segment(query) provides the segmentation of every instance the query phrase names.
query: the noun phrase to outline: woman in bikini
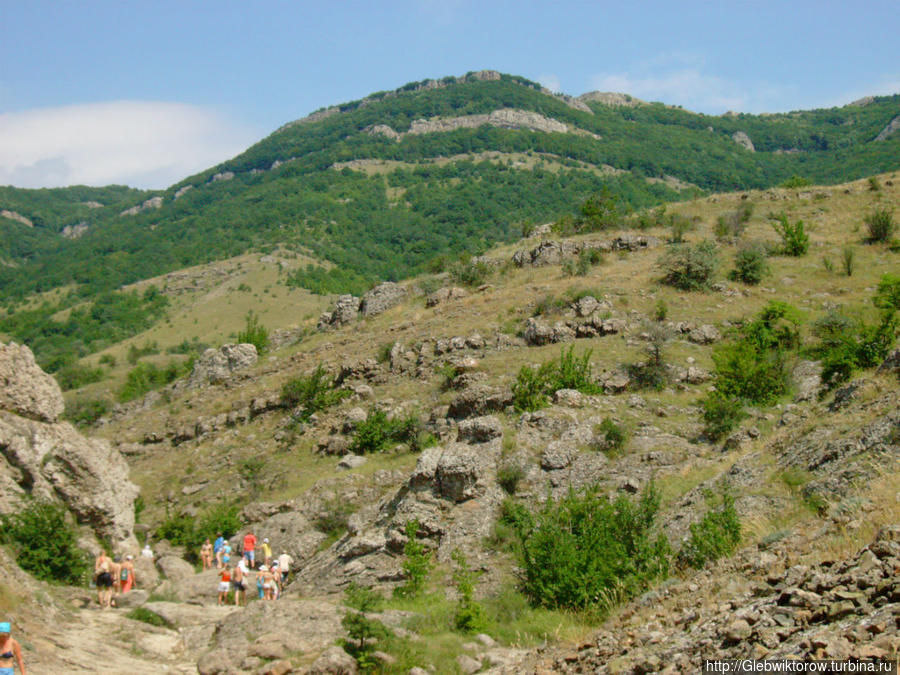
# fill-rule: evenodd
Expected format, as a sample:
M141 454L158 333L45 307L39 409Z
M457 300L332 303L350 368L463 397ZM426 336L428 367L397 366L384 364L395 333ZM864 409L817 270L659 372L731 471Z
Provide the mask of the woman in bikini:
M11 626L9 622L0 622L0 675L14 675L14 663L17 664L21 675L26 675L26 670L24 664L20 645L17 640L11 638Z
M211 569L213 557L213 545L207 537L200 550L200 556L202 561L203 571Z

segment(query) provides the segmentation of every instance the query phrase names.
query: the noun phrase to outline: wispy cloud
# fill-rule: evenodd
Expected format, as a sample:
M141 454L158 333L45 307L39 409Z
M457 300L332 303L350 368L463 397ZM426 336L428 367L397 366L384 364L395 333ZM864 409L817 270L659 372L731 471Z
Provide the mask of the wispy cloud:
M33 188L79 184L102 185L117 183L146 188L161 188L237 154L255 140L256 133L211 109L178 103L131 101L117 101L32 110L0 115L0 183Z

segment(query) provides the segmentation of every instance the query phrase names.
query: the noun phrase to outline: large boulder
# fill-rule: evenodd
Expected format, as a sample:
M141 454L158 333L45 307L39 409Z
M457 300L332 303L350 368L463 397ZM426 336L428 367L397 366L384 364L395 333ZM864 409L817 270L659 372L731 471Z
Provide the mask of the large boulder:
M358 315L361 301L360 298L349 294L338 297L334 308L329 312L325 312L320 316L317 327L321 329L340 326L350 322L356 319Z
M12 343L0 345L0 410L8 411L24 417L51 423L56 422L64 410L65 406L61 390L53 377L41 370L35 361L33 354L27 346Z
M0 490L17 485L17 493L29 493L41 499L61 501L70 509L79 521L90 525L99 536L109 539L118 547L130 550L137 549L134 534L134 502L139 490L129 479L128 468L121 454L105 440L84 438L68 423L46 424L0 410L0 453L3 457L0 474L5 474L5 479L0 481ZM14 500L8 492L0 495L0 506Z
M395 306L404 300L407 296L407 292L406 288L395 283L391 282L385 282L376 286L363 295L360 305L359 312L364 316L372 316L383 312Z
M227 344L217 349L212 348L205 350L195 363L188 382L189 386L198 386L208 384L217 384L227 379L235 372L249 367L255 364L259 358L256 347L251 344L243 343L241 344Z

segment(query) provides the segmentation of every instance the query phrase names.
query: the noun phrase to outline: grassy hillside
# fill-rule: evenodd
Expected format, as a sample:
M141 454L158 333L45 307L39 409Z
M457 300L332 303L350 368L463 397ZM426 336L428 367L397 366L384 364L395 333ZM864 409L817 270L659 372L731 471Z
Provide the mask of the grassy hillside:
M123 188L40 190L0 189L0 207L32 222L0 217L0 298L10 316L40 294L65 287L32 316L0 323L1 332L32 342L34 331L23 327L126 285L182 268L280 248L309 256L305 265L290 270L290 283L319 293L361 292L379 279L400 279L440 266L461 255L480 253L495 243L513 241L532 226L574 213L589 196L606 191L617 198L619 214L663 202L682 200L715 190L761 189L786 182L836 183L900 166L900 134L880 142L873 139L897 113L900 96L876 98L865 105L784 114L705 116L655 103L623 108L551 95L525 79L507 75L476 73L464 77L414 83L320 112L281 128L237 157L155 194ZM512 121L484 121L498 109L520 115ZM76 239L59 236L65 226L87 225ZM757 148L753 153L731 138L743 131ZM88 345L72 350L79 356L97 349Z

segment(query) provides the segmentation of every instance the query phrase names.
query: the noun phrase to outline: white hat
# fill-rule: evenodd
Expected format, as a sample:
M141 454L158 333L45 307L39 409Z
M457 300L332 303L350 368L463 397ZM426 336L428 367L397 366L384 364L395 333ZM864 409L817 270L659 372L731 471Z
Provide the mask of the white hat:
M266 572L264 571L268 571L268 569L266 565L262 565L259 567L259 571Z
M269 539L268 538L264 538L264 543L268 543L269 541Z

